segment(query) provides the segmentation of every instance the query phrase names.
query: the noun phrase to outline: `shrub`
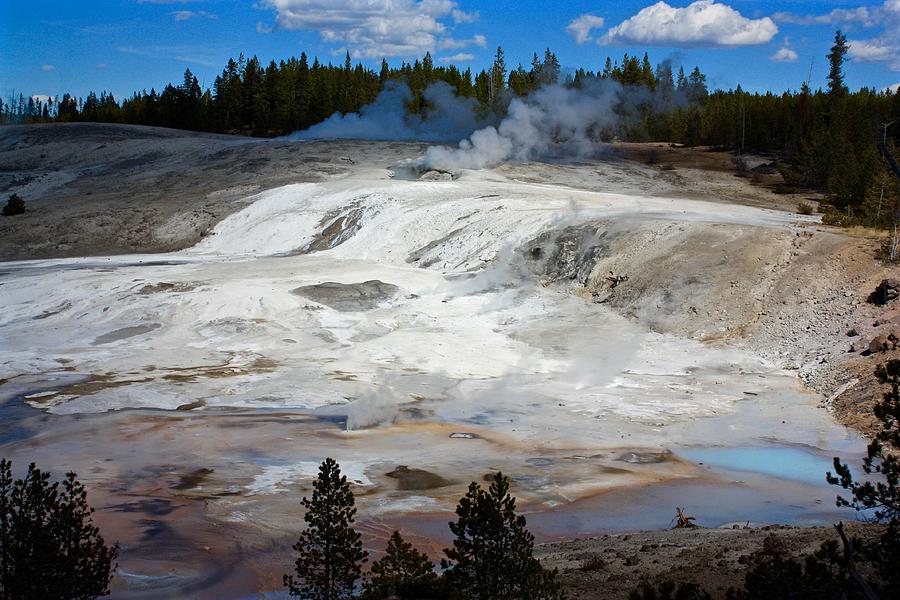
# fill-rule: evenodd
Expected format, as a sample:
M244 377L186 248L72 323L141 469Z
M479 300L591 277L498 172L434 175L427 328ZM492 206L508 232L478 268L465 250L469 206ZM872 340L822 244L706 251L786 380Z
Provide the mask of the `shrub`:
M9 196L7 203L2 210L2 214L5 216L12 216L22 214L26 211L26 206L25 201L15 193Z
M655 586L645 583L640 586L629 595L629 600L711 600L711 596L696 584L690 583L686 583L678 585L670 581Z
M606 562L600 555L594 555L583 560L578 569L586 572L600 570L606 566Z
M798 193L800 190L799 188L788 184L778 184L774 187L773 192L780 195L786 195Z
M895 262L900 261L900 232L898 232L898 226L895 224L887 237L883 242L877 254L880 259L889 262Z
M815 210L814 206L810 203L806 202L800 202L797 209L799 214L804 215L810 215L814 214Z
M836 541L825 542L819 550L801 562L791 557L782 541L771 534L763 543L763 548L751 556L752 568L746 573L743 590L730 589L728 593L729 600L777 600L795 598L822 599L859 598L846 570L846 561L840 556Z

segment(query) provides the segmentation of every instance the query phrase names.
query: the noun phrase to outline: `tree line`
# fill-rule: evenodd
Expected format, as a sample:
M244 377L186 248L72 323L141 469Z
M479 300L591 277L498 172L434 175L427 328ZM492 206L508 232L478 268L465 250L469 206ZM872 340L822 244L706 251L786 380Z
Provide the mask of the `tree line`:
M548 48L542 55L534 54L530 64L509 69L502 48L498 48L491 67L477 73L451 65L435 65L431 55L393 68L384 59L378 71L352 62L348 53L342 65L323 64L315 57L311 65L306 54L263 66L258 57L231 59L210 88L204 90L189 69L180 84L168 84L161 90L141 91L121 100L106 92L88 94L84 99L65 94L61 99L17 97L0 104L0 122L60 122L81 121L126 123L258 136L276 136L307 128L337 113L355 112L372 102L388 81L403 81L413 93L407 110L417 114L426 110L425 89L439 80L452 86L458 96L476 99L484 113L502 115L512 98L526 96L541 86L557 84L578 88L599 80L613 80L632 90L652 91L654 101L637 104L637 117L623 121L623 129L598 135L633 141L666 141L692 146L710 146L739 153L761 153L775 156L785 181L782 191L817 190L826 192L832 207L829 222L887 227L900 218L900 189L886 157L900 145L900 122L900 93L865 88L850 93L843 78L848 42L839 30L827 58L830 66L826 89L812 89L808 80L796 91L751 93L738 86L731 90L709 90L706 76L696 67L688 73L666 61L653 66L646 52L642 58L625 54L620 61L607 58L603 68L593 72L582 68L563 74L557 55Z

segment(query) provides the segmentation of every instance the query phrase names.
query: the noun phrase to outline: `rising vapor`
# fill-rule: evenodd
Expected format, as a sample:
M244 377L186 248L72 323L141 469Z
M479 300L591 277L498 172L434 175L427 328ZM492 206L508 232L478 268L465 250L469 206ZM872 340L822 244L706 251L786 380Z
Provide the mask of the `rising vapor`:
M388 81L373 103L365 106L357 113L336 113L324 121L307 129L287 136L288 140L337 139L357 139L390 141L409 140L448 143L455 143L485 125L484 121L478 120L478 105L476 99L457 96L452 86L444 82L437 82L429 86L423 94L428 107L423 115L408 113L407 106L414 98L409 86L401 82Z
M588 79L578 87L557 84L545 85L527 96L511 98L504 119L499 120L494 116L481 117L476 99L457 96L451 86L443 82L432 84L424 93L428 106L423 115L408 113L407 106L414 96L409 88L401 82L389 82L373 103L363 107L358 113L336 113L320 124L287 137L291 140L332 139L399 140L436 142L455 146L431 146L416 164L419 169L453 170L490 168L506 162L525 162L544 157L586 157L596 154L602 146L601 140L611 138L625 129L639 124L642 109L650 106L657 114L686 103L683 93L666 96L642 86L625 86L611 79Z

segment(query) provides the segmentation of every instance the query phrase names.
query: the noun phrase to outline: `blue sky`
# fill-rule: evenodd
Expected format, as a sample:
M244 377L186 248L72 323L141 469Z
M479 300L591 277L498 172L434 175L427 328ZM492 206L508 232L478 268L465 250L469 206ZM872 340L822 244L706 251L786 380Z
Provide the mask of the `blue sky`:
M900 83L900 0L857 1L769 0L670 0L666 2L578 0L563 3L534 0L157 0L0 2L0 93L5 101L13 92L34 95L86 94L90 90L109 90L118 96L179 80L187 67L208 87L230 56L257 54L265 63L305 52L324 61L341 62L347 49L355 59L375 67L384 54L392 64L415 58L430 49L436 61L453 58L455 63L478 70L488 65L498 44L504 48L509 66L529 63L532 53L549 46L557 53L564 68L601 68L605 57L648 52L654 63L669 58L688 69L698 64L714 87L780 91L798 88L811 70L813 88L823 86L827 68L825 57L835 29L841 27L851 40L851 60L846 69L848 85L882 88Z

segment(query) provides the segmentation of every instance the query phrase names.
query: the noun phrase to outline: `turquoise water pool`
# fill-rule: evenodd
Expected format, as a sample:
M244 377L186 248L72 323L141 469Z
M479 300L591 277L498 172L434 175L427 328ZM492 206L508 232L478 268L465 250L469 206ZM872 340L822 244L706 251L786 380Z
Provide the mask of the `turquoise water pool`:
M787 446L764 447L710 448L685 449L678 452L681 456L694 462L718 469L749 472L813 484L827 485L825 481L825 472L833 471L832 458L807 449Z

